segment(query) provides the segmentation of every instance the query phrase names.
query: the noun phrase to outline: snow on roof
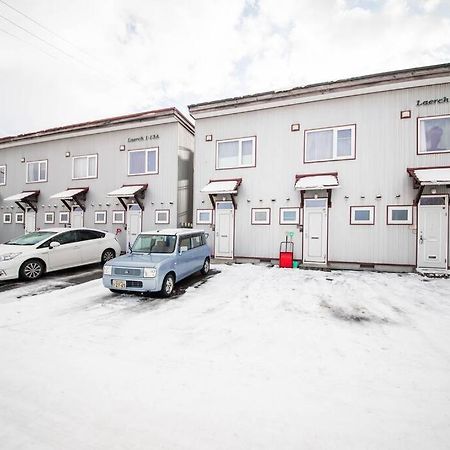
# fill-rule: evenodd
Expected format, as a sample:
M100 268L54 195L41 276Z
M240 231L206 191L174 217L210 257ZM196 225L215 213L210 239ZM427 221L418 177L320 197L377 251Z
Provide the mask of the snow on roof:
M215 180L217 181L212 180L200 191L208 194L236 194L239 186L241 182L241 179L232 179L230 180Z
M300 190L307 190L328 189L335 188L339 187L339 182L336 174L318 174L316 175L301 175L297 176L297 180L295 184L295 189Z
M435 168L427 168L409 169L408 172L414 176L418 182L422 185L431 185L450 184L450 167L439 167Z
M133 185L123 186L120 188L110 192L106 195L109 197L132 197L138 192L146 189L147 185L143 184L140 185Z
M71 188L73 189L68 189L64 191L55 194L49 197L51 198L65 200L69 200L73 198L75 196L88 191L88 188Z
M26 192L19 193L8 197L3 200L5 201L20 201L31 197L39 194L39 191L24 191Z

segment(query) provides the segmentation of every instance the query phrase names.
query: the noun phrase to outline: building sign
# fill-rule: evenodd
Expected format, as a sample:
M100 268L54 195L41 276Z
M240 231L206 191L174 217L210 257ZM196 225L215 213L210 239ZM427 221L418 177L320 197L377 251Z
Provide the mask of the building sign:
M444 97L437 99L432 99L423 101L419 100L417 100L416 106L422 106L436 104L444 103L448 103L449 102L449 98L445 96Z
M127 142L129 143L142 142L158 139L159 139L159 134L155 134L151 135L147 135L138 137L128 138Z

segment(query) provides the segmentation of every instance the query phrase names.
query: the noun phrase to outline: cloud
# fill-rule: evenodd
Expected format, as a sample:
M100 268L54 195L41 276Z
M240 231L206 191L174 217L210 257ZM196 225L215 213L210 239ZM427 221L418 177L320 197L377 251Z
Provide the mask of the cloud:
M167 106L177 106L186 111L185 105L198 102L389 70L446 62L450 61L450 44L448 38L450 15L443 3L436 0L419 1L395 0L283 0L192 0L188 2L172 0L130 0L126 2L104 2L100 0L79 0L75 2L56 0L19 0L13 5L65 39L58 38L0 3L0 13L50 43L54 48L0 19L0 44L3 52L0 61L0 132L12 134L75 122Z

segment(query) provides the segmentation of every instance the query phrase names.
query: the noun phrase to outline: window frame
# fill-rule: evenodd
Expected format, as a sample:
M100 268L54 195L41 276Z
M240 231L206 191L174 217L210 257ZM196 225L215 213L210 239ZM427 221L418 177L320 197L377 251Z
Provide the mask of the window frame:
M27 161L26 164L26 184L43 183L48 181L48 161L46 158L45 160ZM29 171L28 168L30 164L35 164L37 163L39 164L39 168L38 172L40 175L40 165L41 163L45 163L45 179L40 179L37 181L30 181L28 178Z
M105 210L98 210L94 211L94 224L107 224L107 211ZM100 214L104 215L104 219L99 220L98 216Z
M12 213L10 212L4 212L3 215L3 224L12 224ZM9 217L9 219L5 219L8 217Z
M440 154L450 153L450 148L445 150L429 151L422 151L421 148L422 133L421 128L421 123L427 120L438 119L445 119L447 118L450 122L450 114L443 114L445 115L423 116L417 118L417 155Z
M298 207L280 207L279 210L279 224L282 225L299 225L300 223L300 208ZM283 220L283 212L287 210L295 210L296 214L296 220L295 222Z
M261 207L263 208L252 208L251 211L251 225L271 225L271 208L265 208ZM264 211L268 212L268 215L266 220L262 221L256 221L255 216L256 212L262 212L260 211Z
M235 138L216 140L215 165L215 170L223 170L245 168L249 168L256 167L256 160L257 156L256 155L257 139L256 135L252 136ZM235 166L231 166L219 167L219 144L229 142L238 141L239 145L239 160L242 161L242 141L253 141L252 152L252 164L240 164Z
M154 222L156 224L169 224L170 222L170 209L155 209L155 213ZM165 220L159 220L158 218L158 214L160 213L164 213L167 215L167 219Z
M412 225L413 223L413 205L387 205L386 208L386 221L387 225ZM405 221L401 220L393 220L392 217L391 211L395 209L399 210L403 209L404 210L408 210L408 220Z
M357 206L350 206L350 225L375 225L375 205L359 205ZM355 216L354 212L358 210L369 210L369 220L365 221L357 221L355 220Z
M25 213L23 212L16 212L15 215L15 223L18 224L24 224L25 222ZM19 221L18 217L21 216L21 218Z
M129 150L127 156L128 160L127 169L127 176L154 175L159 173L159 147L152 147L150 148L146 148ZM145 152L145 171L137 173L130 173L131 163L131 159L130 155L137 152ZM155 152L156 156L156 164L155 171L148 171L148 156L147 156L149 152Z
M196 223L199 224L211 225L213 222L213 209L197 209L196 218ZM209 215L209 219L208 221L200 220L200 214L203 213L208 213Z
M59 214L59 219L58 223L61 224L70 224L70 212L68 211L60 211ZM62 215L64 215L67 214L67 220L63 220L61 219Z
M98 178L98 154L89 154L87 155L72 156L72 180L93 179ZM78 159L86 159L87 163L87 173L89 170L89 159L94 157L95 161L95 175L91 176L89 176L88 172L86 176L79 177L75 177L75 160Z
M356 159L356 122L355 124L351 124L318 128L310 129L305 129L304 132L303 160L303 163L306 164L322 162L331 161L352 160ZM332 151L333 155L332 158L318 159L311 160L307 160L307 135L316 132L325 131L333 130L333 147ZM337 131L346 129L352 129L351 146L351 155L349 156L337 157Z
M53 211L46 211L48 212L44 212L44 224L54 224L55 222L55 212ZM51 221L47 219L48 214L49 215L53 216L52 217Z
M0 170L4 169L4 182L1 182L0 180L0 186L6 186L7 182L7 165L5 164L1 164L0 166Z
M112 213L112 223L115 224L124 224L125 222L125 211L121 210L113 210ZM118 214L122 215L120 220L118 220L114 217Z

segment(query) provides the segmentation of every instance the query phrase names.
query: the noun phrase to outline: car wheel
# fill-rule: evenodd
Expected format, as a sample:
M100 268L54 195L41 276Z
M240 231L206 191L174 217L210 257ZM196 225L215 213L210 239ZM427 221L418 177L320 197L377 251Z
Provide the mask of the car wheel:
M174 289L175 281L173 274L167 274L164 279L162 286L161 293L163 297L170 297L172 294Z
M19 272L20 278L27 280L34 280L40 278L43 274L45 269L44 264L41 260L37 259L31 259L22 264Z
M210 259L208 258L206 258L204 262L203 266L201 270L201 272L203 275L207 275L209 273L210 269Z
M105 264L108 261L115 258L116 256L116 254L114 250L112 249L107 249L102 253L101 260L101 264Z

